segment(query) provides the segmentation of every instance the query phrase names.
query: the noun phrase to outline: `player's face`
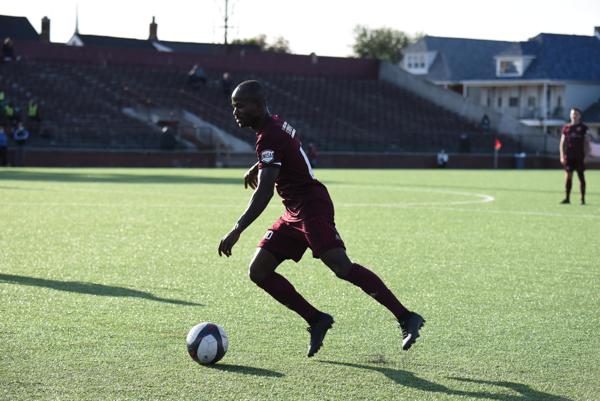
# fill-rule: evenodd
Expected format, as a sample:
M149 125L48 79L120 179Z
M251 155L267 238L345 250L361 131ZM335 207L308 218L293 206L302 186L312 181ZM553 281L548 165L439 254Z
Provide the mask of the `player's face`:
M235 119L237 124L241 127L255 127L260 120L262 111L259 106L258 102L248 99L244 99L233 96L232 99L233 115Z
M570 115L571 122L574 124L578 124L581 118L581 114L576 110L571 110Z

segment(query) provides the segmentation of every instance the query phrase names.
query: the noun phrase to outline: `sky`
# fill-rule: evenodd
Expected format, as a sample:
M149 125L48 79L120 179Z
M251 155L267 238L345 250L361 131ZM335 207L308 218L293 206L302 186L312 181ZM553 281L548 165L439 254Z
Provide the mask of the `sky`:
M411 35L418 33L439 36L516 41L526 40L542 32L591 36L595 26L600 26L600 0L415 0L411 1L393 0L329 0L229 0L229 40L254 37L265 33L268 43L280 36L287 39L293 53L344 57L352 55L353 32L355 25L364 25L370 28L386 27L401 30ZM78 10L80 33L146 39L152 17L156 17L159 39L174 41L223 43L225 0L148 0L144 1L122 0L15 0L0 2L0 15L26 16L39 33L42 18L47 15L51 22L51 42L67 42L75 30L76 10Z

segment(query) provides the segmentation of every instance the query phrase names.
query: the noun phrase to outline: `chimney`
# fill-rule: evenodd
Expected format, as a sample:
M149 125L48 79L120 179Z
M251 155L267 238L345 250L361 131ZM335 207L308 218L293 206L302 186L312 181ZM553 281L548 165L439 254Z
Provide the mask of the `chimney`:
M157 35L157 25L155 22L155 18L153 15L152 22L149 27L150 27L149 32L149 40L158 40Z
M41 22L41 26L40 41L45 43L49 43L50 41L50 19L46 16L42 18Z
M600 26L596 26L594 29L594 35L599 41L600 39Z

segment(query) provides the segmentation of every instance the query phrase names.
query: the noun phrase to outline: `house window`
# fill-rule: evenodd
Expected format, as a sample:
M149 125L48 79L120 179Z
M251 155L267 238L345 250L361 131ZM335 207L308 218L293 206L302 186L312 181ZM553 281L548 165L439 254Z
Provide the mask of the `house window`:
M406 56L405 66L409 70L414 73L427 73L427 66L426 59L427 55L419 53L417 54L411 54Z
M511 60L504 60L500 61L500 66L499 70L500 74L518 74L518 70L517 66L515 62Z
M509 100L509 107L519 107L519 98L517 97L510 97Z
M534 96L529 96L527 100L527 106L531 108L537 107L536 106L536 97Z
M502 97L498 97L497 100L497 106L498 108L502 108Z

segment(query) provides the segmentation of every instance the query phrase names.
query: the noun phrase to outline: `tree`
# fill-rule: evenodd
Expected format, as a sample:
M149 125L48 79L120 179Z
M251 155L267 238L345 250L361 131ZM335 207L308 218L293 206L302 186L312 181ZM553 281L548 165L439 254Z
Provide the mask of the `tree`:
M390 28L385 28L371 29L365 26L357 25L354 29L355 41L353 48L355 55L361 58L374 58L382 60L387 60L393 63L401 62L402 56L401 50L413 43L424 35L418 34L412 37L404 32Z
M266 40L266 35L262 34L253 38L239 39L234 39L231 43L231 44L238 45L254 45L258 46L261 50L265 49L267 45Z
M290 53L289 41L284 38L285 37L279 36L272 44L267 46L266 50L269 51L280 53Z
M255 45L259 47L261 51L267 51L281 53L290 53L289 43L286 39L281 36L277 37L274 42L268 45L266 35L262 34L252 38L240 39L236 39L231 42L231 44L244 45Z

